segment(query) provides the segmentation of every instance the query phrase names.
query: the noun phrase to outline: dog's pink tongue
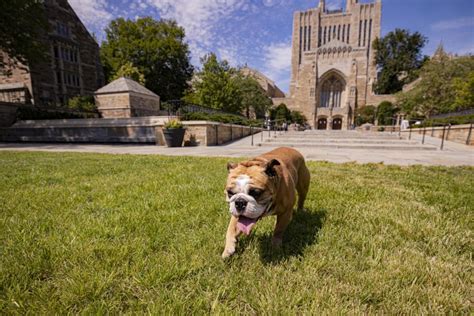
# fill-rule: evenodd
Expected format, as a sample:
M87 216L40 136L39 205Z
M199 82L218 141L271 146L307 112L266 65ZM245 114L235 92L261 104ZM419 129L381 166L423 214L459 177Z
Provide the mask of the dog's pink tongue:
M240 216L238 222L237 226L240 231L247 235L249 235L251 231L251 230L256 223L257 221L257 219L253 219L242 216Z

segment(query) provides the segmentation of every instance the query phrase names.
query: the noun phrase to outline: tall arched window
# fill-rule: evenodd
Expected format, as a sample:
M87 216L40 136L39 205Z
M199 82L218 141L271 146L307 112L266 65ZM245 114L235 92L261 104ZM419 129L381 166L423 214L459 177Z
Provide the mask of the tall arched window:
M320 107L330 108L331 107L341 107L342 97L342 93L344 89L344 83L336 77L332 76L324 81L321 89L320 102Z

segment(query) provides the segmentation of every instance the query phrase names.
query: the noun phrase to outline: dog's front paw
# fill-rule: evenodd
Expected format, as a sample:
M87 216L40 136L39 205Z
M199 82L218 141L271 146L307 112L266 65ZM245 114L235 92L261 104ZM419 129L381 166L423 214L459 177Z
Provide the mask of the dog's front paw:
M222 254L222 259L226 259L233 255L235 252L235 248L231 248L229 249L225 249Z

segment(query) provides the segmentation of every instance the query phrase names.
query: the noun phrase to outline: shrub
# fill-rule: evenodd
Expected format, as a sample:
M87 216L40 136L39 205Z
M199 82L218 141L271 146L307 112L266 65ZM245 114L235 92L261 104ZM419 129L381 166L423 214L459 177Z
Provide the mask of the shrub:
M425 120L422 124L413 126L414 128L427 127L443 125L451 124L452 125L458 125L474 123L474 114L469 114L471 115L465 115L461 116L451 117L435 119L429 119Z
M377 117L378 125L392 125L393 121L392 122L393 117L397 111L397 110L393 105L391 102L387 101L382 101L377 108Z
M203 120L212 121L229 124L234 124L247 126L254 125L252 126L261 125L261 122L257 120L251 120L244 117L238 115L219 113L217 113L191 112L193 113L185 113L182 117L183 120L188 120L192 121L195 120Z
M59 109L44 109L32 106L25 106L23 107L19 107L17 111L17 120L41 120L64 119L73 119L94 118L98 117L98 114L94 112L78 112L70 111L58 108Z
M184 127L183 123L180 121L176 119L172 119L174 120L170 120L164 124L164 127L167 129L179 129Z
M97 110L97 108L94 102L94 98L91 96L77 96L69 99L67 104L67 108L75 111L88 112L92 112Z
M367 105L359 108L356 111L356 117L355 122L357 126L361 126L362 125L368 123L374 124L375 119L376 109L375 107L371 105Z

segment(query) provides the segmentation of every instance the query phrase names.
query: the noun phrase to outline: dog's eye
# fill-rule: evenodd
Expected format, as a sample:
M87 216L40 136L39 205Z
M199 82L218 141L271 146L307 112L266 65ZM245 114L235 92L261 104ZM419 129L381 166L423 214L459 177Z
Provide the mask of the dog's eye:
M234 195L236 194L230 190L227 190L227 193L229 198L233 196Z
M256 199L262 194L262 190L258 189L250 189L249 191L249 195Z

